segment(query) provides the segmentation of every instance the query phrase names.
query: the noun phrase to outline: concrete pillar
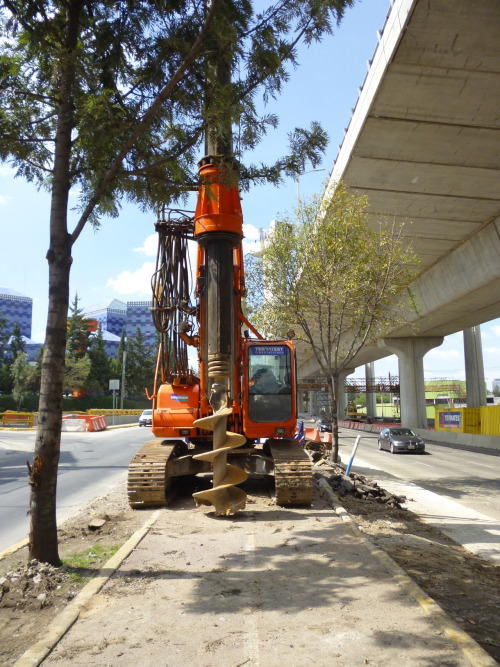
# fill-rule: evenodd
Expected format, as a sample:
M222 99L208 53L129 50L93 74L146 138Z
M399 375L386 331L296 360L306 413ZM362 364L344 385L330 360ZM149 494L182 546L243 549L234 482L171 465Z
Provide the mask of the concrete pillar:
M376 393L367 389L374 386L375 382L375 369L374 362L368 362L365 366L366 392L366 412L367 416L371 416L373 419L376 415Z
M347 396L345 390L345 381L348 375L352 374L355 370L355 368L350 368L342 371L339 375L339 389L337 399L337 418L344 420L346 415L347 401Z
M486 404L486 388L484 378L484 370L480 326L475 326L463 330L465 363L466 383L467 407L479 407Z
M317 390L311 390L309 391L310 411L311 415L315 415L314 416L318 414L317 395Z
M425 391L423 365L423 358L429 350L442 344L444 337L414 337L410 338L386 338L379 342L380 346L387 349L398 356L399 366L401 409L401 421L404 426L414 428L427 428L427 422L425 398Z

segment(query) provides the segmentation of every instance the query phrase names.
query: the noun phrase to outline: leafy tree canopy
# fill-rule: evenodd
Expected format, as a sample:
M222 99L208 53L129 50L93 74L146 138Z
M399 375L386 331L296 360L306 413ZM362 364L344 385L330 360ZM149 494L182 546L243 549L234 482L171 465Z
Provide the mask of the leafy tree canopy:
M119 0L95 2L43 0L25 3L11 0L1 3L0 26L6 38L0 45L0 159L10 159L24 178L50 188L57 164L54 149L62 103L61 95L68 95L70 133L69 186L80 190L80 211L97 226L101 214L117 215L122 196L144 207L178 198L181 189L195 186L197 179L195 166L208 122L215 131L229 121L238 127L237 157L241 160L246 150L253 150L268 130L279 123L274 114L258 114L257 93L266 100L277 96L296 64L298 43L312 44L331 32L353 0L286 0L276 3L260 3L258 12L250 0L212 0L206 13L200 0L162 0L154 3ZM289 152L271 165L249 164L241 168L244 184L253 179L279 182L284 176L302 171L307 160L316 167L327 142L326 133L314 121L309 128L294 128L289 133ZM234 73L232 82L206 87L203 64L211 61L214 43Z
M366 198L351 193L343 184L338 184L331 198L314 198L300 205L295 215L283 217L266 240L261 253L247 264L247 290L255 321L267 335L282 337L292 328L299 343L299 350L312 352L321 374L327 379L334 420L334 436L339 434L335 428L339 377L343 370L356 365L355 357L363 346L374 342L390 328L405 321L405 310L414 304L405 289L416 275L418 263L403 227L385 219L369 223Z

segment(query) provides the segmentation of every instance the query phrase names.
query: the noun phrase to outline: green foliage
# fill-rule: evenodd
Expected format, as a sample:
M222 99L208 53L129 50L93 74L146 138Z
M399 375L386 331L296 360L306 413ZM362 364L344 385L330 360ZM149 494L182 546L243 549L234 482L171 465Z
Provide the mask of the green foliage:
M119 549L121 545L111 545L109 546L97 544L83 552L66 555L62 560L67 569L69 577L78 584L84 584L94 577L98 575L100 569Z
M405 309L413 306L404 290L416 274L418 262L405 234L405 228L385 219L369 224L366 198L355 195L340 183L330 200L315 198L301 205L294 216L283 217L269 236L259 257L254 259L253 275L249 278L256 296L252 297L259 326L272 336L282 336L291 328L295 329L298 339L310 345L324 375L330 377L348 367L361 347L378 339L387 329L405 321Z
M44 187L51 187L54 166L52 144L56 136L61 101L69 104L73 140L69 160L70 186L81 192L80 211L91 203L90 220L98 226L100 215L117 216L119 201L123 196L143 206L180 198L187 184L196 184L195 168L207 123L216 131L230 124L239 124L238 158L254 147L279 121L274 115L258 114L254 100L257 93L266 100L278 96L292 69L298 65L296 47L300 41L310 44L331 33L353 0L288 0L284 3L259 3L258 9L248 0L215 0L206 18L197 0L186 0L131 3L125 0L84 3L71 0L67 3L42 0L34 11L30 3L7 3L0 17L0 27L5 38L0 45L0 160L11 159L21 176ZM308 128L294 128L289 135L289 152L272 165L250 164L242 168L242 180L281 182L283 176L300 172L308 161L316 167L327 142L326 134L315 122ZM201 72L209 70L214 58L213 44L238 77L229 83L212 80L208 91ZM101 188L103 178L115 164L119 167Z
M89 350L89 355L91 363L91 368L87 384L87 390L99 395L108 389L111 376L111 361L106 354L106 345L103 336L101 323L99 325L97 333L91 340L91 346Z
M76 293L74 300L70 306L70 315L67 322L67 340L66 345L69 356L75 359L81 359L86 355L91 344L91 333L90 328L91 320L84 317L83 310L78 305L79 300Z
M126 350L126 343L125 328L123 328L121 334L116 359L111 360L111 375L110 377L121 380L122 376L123 360L123 355Z
M251 275L247 274L247 299L254 311L256 324L262 332L272 337L283 337L289 329L295 330L297 340L310 350L328 384L334 420L334 441L333 460L338 460L338 431L335 426L339 377L343 370L355 365L356 355L364 345L375 342L389 329L405 322L406 310L414 305L405 290L417 273L418 262L402 227L386 220L369 221L367 199L353 194L342 184L338 184L331 197L315 198L301 204L293 216L285 216L268 236L260 254L250 262Z
M8 339L7 327L8 325L7 319L2 315L2 311L0 309L0 367L2 364L4 359L5 349Z
M76 389L85 388L91 371L91 362L89 356L85 355L84 357L76 358L68 354L66 358L64 378L64 391L70 393Z
M16 321L12 331L10 345L9 344L10 352L10 357L13 363L17 356L20 352L25 353L25 343L21 331L20 326L18 321Z
M144 335L139 327L138 327L134 336L129 337L127 343L127 348L125 390L127 395L131 395L135 397L140 397L145 396L145 387L152 394L156 363L156 351L150 346L146 344Z
M31 385L33 381L33 377L36 372L35 368L30 366L26 352L19 351L15 359L12 364L10 371L13 381L12 396L15 402L16 410L20 411L26 399Z

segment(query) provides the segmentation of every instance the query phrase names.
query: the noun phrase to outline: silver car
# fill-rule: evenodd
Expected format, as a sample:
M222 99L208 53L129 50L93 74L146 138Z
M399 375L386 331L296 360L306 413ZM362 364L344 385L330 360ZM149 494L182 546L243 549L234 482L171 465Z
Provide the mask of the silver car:
M147 409L142 412L142 413L139 418L139 426L152 426L152 409Z
M384 428L380 433L378 439L378 450L388 450L393 454L401 452L425 453L425 445L424 440L414 433L411 429L402 427L393 427L389 428Z

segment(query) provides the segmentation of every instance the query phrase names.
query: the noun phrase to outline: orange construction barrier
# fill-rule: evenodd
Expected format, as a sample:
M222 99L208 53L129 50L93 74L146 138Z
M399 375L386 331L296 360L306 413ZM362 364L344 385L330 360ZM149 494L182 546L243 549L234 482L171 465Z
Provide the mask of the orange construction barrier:
M71 414L63 417L63 430L83 430L91 432L95 432L105 430L107 426L105 418L103 415L97 415L97 416L81 414ZM81 428L72 428L69 425L68 428L64 428L64 422L68 420L71 422L80 421L85 421L85 429Z
M315 428L306 428L305 431L305 435L306 439L315 441L320 442L320 440L321 442L319 429Z

